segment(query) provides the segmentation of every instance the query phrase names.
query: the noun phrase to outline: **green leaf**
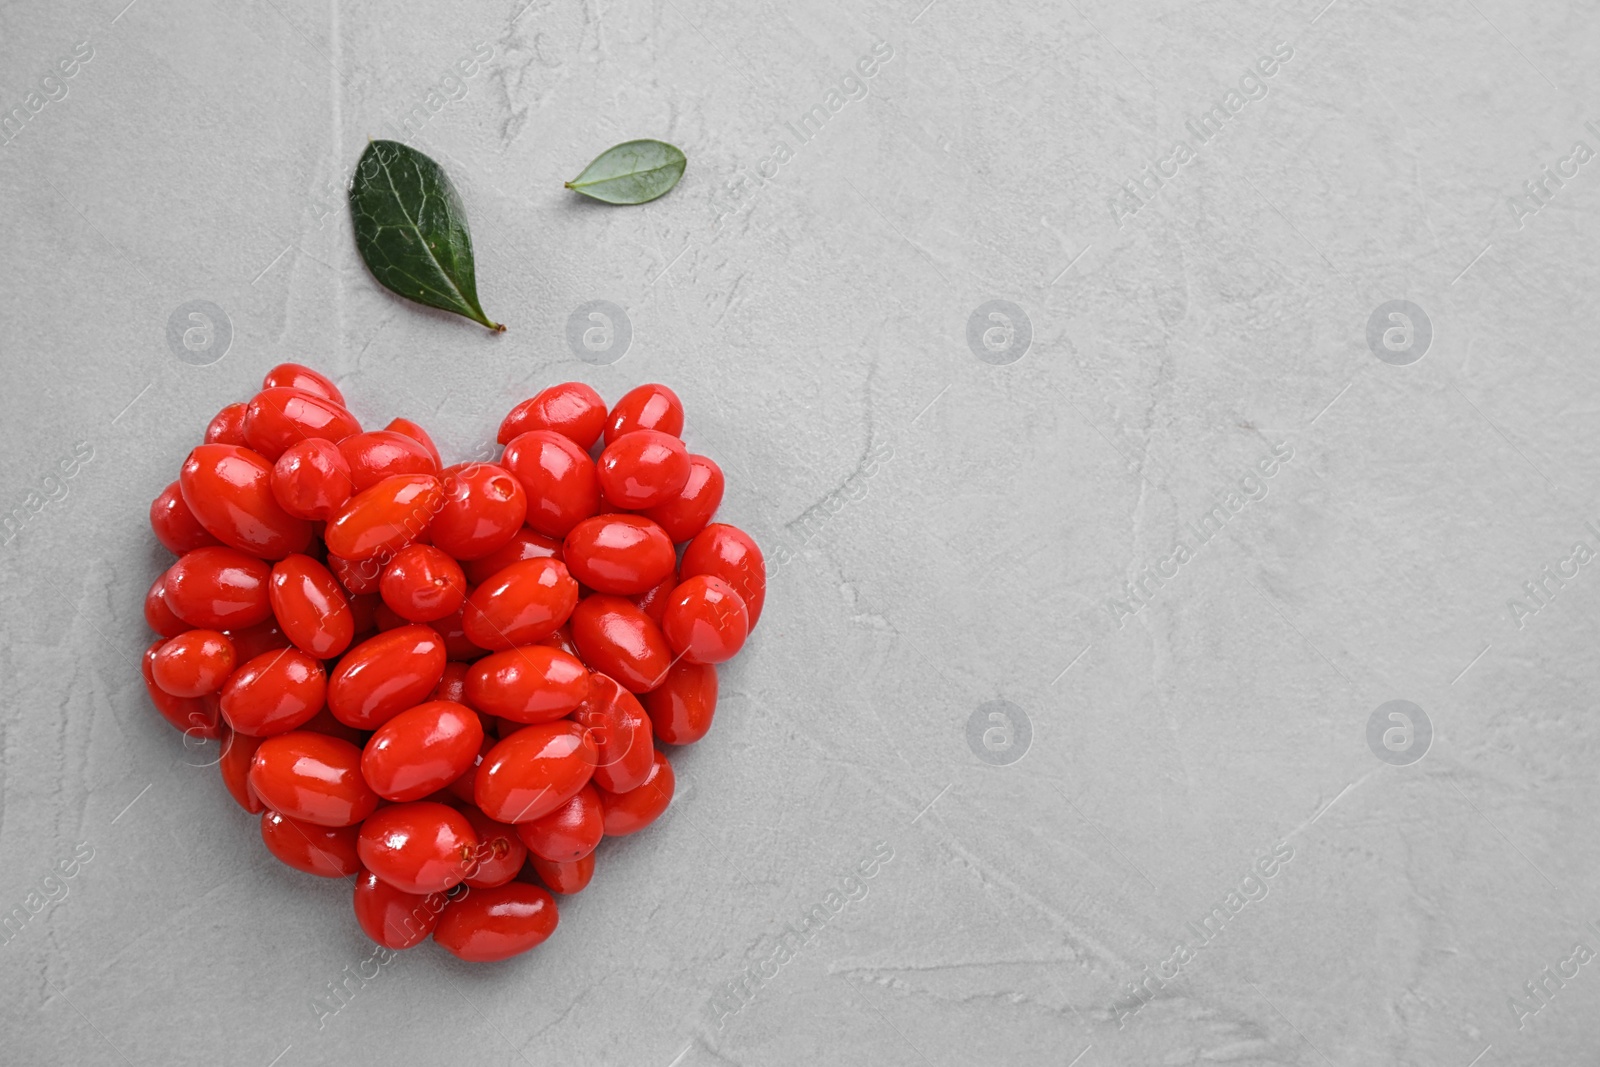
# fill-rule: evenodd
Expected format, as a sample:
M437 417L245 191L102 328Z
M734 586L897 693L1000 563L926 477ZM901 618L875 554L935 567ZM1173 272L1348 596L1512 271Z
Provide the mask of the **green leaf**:
M639 204L658 198L672 189L678 182L686 167L686 158L681 150L659 140L641 139L616 145L599 156L574 180L565 183L565 187L595 199L614 204Z
M506 327L490 320L481 308L476 291L473 253L464 207L448 176L433 159L403 144L387 140L370 141L357 166L350 183L349 200L357 248L375 279L386 288L410 300L467 317L493 330L503 331Z

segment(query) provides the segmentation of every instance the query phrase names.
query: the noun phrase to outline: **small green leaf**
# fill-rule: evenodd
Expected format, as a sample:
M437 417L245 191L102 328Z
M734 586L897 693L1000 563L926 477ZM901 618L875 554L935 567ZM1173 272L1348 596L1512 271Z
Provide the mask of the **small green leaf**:
M481 308L476 291L473 252L464 207L449 178L433 159L403 144L387 140L370 141L357 166L350 183L349 200L357 248L373 276L382 285L407 299L467 317L493 330L503 331L506 327L490 320Z
M683 152L674 146L657 140L643 139L619 144L601 154L574 180L565 183L565 187L595 199L614 204L639 204L658 198L672 189L682 176L687 162Z

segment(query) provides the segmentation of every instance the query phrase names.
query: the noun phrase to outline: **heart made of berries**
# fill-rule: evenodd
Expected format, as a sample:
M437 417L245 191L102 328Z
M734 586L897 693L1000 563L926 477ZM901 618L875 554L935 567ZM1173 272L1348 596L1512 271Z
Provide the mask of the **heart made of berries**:
M363 931L386 950L406 949L430 937L462 960L496 961L534 948L556 929L556 895L580 892L592 878L599 843L646 828L672 801L674 772L660 745L692 745L710 730L717 697L716 665L737 654L761 614L766 582L763 555L749 534L712 519L723 497L724 475L713 459L686 451L682 402L666 385L640 385L610 408L584 383L555 384L512 408L498 429L503 451L446 467L426 430L404 418L365 432L330 379L303 365L273 367L253 399L223 408L150 509L155 537L179 558L149 587L144 616L158 636L141 665L151 701L168 723L189 736L219 742L222 785L259 823L266 849L290 867L321 877L354 877L354 912Z

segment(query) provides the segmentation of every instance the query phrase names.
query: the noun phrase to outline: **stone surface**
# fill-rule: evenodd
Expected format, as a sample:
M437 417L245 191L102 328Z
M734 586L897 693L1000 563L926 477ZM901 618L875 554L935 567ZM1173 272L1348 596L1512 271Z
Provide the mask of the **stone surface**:
M3 491L0 840L0 1059L8 1063L963 1064L1577 1064L1600 1051L1600 880L1594 714L1600 430L1593 345L1600 194L1600 41L1592 5L1178 2L610 3L97 0L0 12L0 129ZM613 399L639 381L669 382L688 404L688 440L728 470L724 517L754 532L774 565L765 617L744 655L723 671L724 700L710 738L675 758L681 792L657 827L604 848L597 876L541 950L507 965L469 967L428 946L379 967L350 915L349 888L281 867L205 763L148 708L139 678L142 593L167 561L144 517L211 415L284 359L327 369L369 425L408 415L465 456L513 403L551 382L581 377ZM353 250L341 189L368 136L401 136L448 167L471 213L482 301L505 335L407 304L374 285ZM588 204L561 187L605 146L643 135L680 144L691 163L677 191L641 209Z

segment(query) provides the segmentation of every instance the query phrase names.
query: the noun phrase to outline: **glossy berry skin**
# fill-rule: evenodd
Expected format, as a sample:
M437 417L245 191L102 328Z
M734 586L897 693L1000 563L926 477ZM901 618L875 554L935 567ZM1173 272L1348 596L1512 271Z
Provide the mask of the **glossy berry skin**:
M538 878L554 893L569 895L579 892L590 884L595 868L595 856L592 852L575 861L565 862L552 862L537 856L529 856L529 865Z
M264 739L236 733L224 724L220 738L222 751L218 764L221 779L227 792L240 807L250 814L258 814L265 810L265 806L255 794L249 783L249 773L255 752Z
M272 468L271 487L275 499L286 513L303 519L325 522L331 519L353 495L354 485L349 466L339 445L321 438L312 438L293 444L278 457Z
M145 597L143 608L145 619L150 628L164 638L170 639L190 629L190 625L176 615L166 601L164 579L164 573L155 579Z
M220 541L203 527L183 499L179 482L173 481L152 502L149 514L151 527L159 542L170 551L180 555L198 548L222 545Z
M321 661L295 648L264 653L244 663L228 679L221 692L221 708L223 716L235 731L259 737L269 737L293 730L309 721L323 707L328 687Z
M662 618L668 596L681 583L675 568L645 592L628 598L659 626Z
M275 621L270 619L252 626L225 631L234 645L236 653L236 664L241 664L266 652L289 648L291 644Z
M513 881L496 887L473 891L447 903L434 931L434 941L453 955L467 962L493 962L503 960L530 950L545 941L554 931L558 922L558 911L553 897L542 887L519 881Z
M285 864L303 872L323 877L347 877L358 872L360 866L357 851L358 827L326 827L296 820L272 810L262 812L260 827L261 837L269 852Z
M704 455L690 454L688 458L690 467L688 478L678 493L662 503L649 507L644 514L660 525L675 544L689 541L703 530L720 506L725 491L725 477L719 465Z
M273 614L284 634L297 648L319 659L329 659L340 655L350 646L355 630L355 621L347 598L332 574L325 566L309 556L296 553L273 565L269 582L269 598Z
M359 560L348 560L331 553L326 558L326 565L338 580L347 593L354 595L378 595L381 586L382 565L378 559Z
M589 782L598 754L589 732L567 720L527 726L497 743L480 764L474 784L474 800L485 815L501 823L516 823L534 820L565 804Z
M748 534L734 526L726 524L711 524L693 538L685 550L678 570L684 579L701 574L714 576L726 582L744 601L749 614L749 626L753 629L761 615L766 589L766 570L763 556L759 548Z
M420 800L450 784L473 766L485 736L478 713L459 703L432 700L402 712L380 727L366 743L361 762L362 775L376 793L387 800L400 802Z
M309 438L323 438L336 443L362 430L359 423L343 406L325 397L298 389L278 387L261 390L247 405L244 423L244 435L249 446L270 461L274 461L290 446Z
M235 629L254 625L272 617L269 595L270 566L248 553L226 547L207 547L187 553L172 565L163 577L165 604L172 612L192 626L213 629Z
M296 363L284 363L275 366L268 371L263 380L262 389L285 388L295 389L325 398L342 407L346 406L344 397L332 380L312 368Z
M367 937L386 948L400 950L412 947L427 939L432 933L447 902L444 893L424 895L407 893L388 884L368 870L359 869L354 886L353 905L358 924Z
M448 660L459 661L457 665L480 658L488 651L475 643L466 635L463 624L465 605L464 600L462 606L445 618L431 621L428 625L440 634L445 643Z
M748 613L742 598L722 579L708 575L697 575L685 579L669 596L662 615L661 629L676 654L693 663L720 663L732 658L743 646L749 631Z
M471 766L464 774L451 783L434 799L443 799L447 796L452 797L462 805L469 807L475 805L474 792L477 769L498 740L487 733Z
M579 588L563 563L552 558L537 558L514 563L495 574L478 586L465 601L462 619L464 632L471 641L485 649L500 650L538 642L564 624L577 604Z
M470 888L488 888L511 882L522 869L528 850L519 837L515 827L492 820L476 809L469 807L463 811L477 836L479 844L465 882Z
M424 625L407 625L376 635L350 649L329 676L327 704L335 718L349 726L364 730L375 730L395 716L425 700L442 678L446 661L444 643L436 632Z
M569 382L548 387L535 396L516 405L507 415L500 426L497 437L498 443L504 445L523 433L538 430L547 430L562 434L586 451L592 448L604 429L607 413L604 401L594 389L584 383Z
M312 732L296 731L264 739L253 754L248 779L249 787L267 807L301 821L328 827L352 826L369 817L379 805L379 798L367 785L359 770L361 749L344 740Z
M465 686L468 704L482 713L526 724L541 723L561 718L578 706L588 691L588 671L579 660L558 649L543 645L532 645L497 652L478 660L468 670Z
M430 453L437 469L442 469L443 465L440 453L435 443L426 430L414 421L401 417L396 417L384 429L402 434L424 445Z
M318 733L348 741L360 748L364 747L370 736L368 732L355 729L339 722L325 707L299 728L300 731Z
M637 832L652 823L670 804L675 787L675 777L666 756L657 749L651 771L645 782L635 789L624 793L615 793L599 790L603 811L604 832L607 837L624 836Z
M673 659L673 653L662 631L653 620L629 600L607 594L595 594L580 601L569 620L568 628L584 662L594 669L611 677L634 694L647 692L662 682Z
M501 463L521 484L528 500L526 524L538 532L551 537L564 537L577 523L601 511L601 495L595 465L587 453L569 438L551 431L534 431L517 436L504 450Z
M687 451L679 438L651 430L639 430L622 436L607 446L597 461L597 473L605 505L612 510L641 510L665 503L676 497L687 483L691 468Z
M577 794L560 807L534 820L516 824L517 834L532 855L553 862L574 862L593 852L603 837L603 810L598 793L592 784L586 784Z
M649 775L653 759L653 733L650 721L638 698L603 673L591 673L587 696L571 714L570 719L589 730L596 746L597 758L592 780L595 787L613 792L625 792L640 786Z
M465 703L465 680L469 667L465 662L447 662L443 675L430 696L430 700L439 701L449 701L457 703Z
M361 828L357 844L361 865L384 881L404 892L421 895L445 890L462 882L470 868L479 841L466 817L453 808L437 802L419 801L382 807L367 818Z
M271 561L307 549L313 533L309 522L286 513L272 493L272 463L252 449L224 444L204 444L192 450L182 466L179 481L183 499L202 526L224 544Z
M569 628L564 626L539 642L540 644L560 650L576 658L581 658L576 646L572 640Z
M656 382L637 387L623 396L609 412L604 437L608 444L626 434L639 430L653 430L674 436L681 436L684 424L684 410L680 398L669 388Z
M463 567L470 584L475 586L481 584L509 565L527 559L552 558L558 561L562 560L562 541L537 532L525 525L513 534L506 544L485 556L476 559L463 561Z
M643 594L674 571L677 555L672 542L659 525L644 516L627 514L605 514L582 521L569 532L563 544L563 558L573 577L582 584L598 592L627 596Z
M156 683L153 671L155 658L160 648L166 644L166 640L158 639L147 648L141 659L141 671L148 695L156 709L173 728L187 735L206 740L217 739L225 729L216 710L198 698L180 697L168 693Z
M493 553L507 545L523 527L528 505L527 495L520 482L505 468L495 464L469 463L449 468L441 474L444 491L443 499L429 530L434 545L461 561L476 559Z
M459 564L446 553L431 545L413 544L400 549L386 568L380 581L380 592L384 602L399 616L412 622L430 622L449 616L461 608L467 592L465 576Z
M358 493L391 476L413 474L438 475L439 469L429 448L413 438L394 431L380 430L358 433L342 439L337 446L349 467L353 489Z
M222 444L247 447L243 431L244 418L247 405L241 401L226 406L216 414L206 428L203 439L205 444Z
M661 685L643 696L642 702L650 718L655 738L664 743L674 745L692 744L704 737L711 727L718 695L718 677L714 666L681 660L672 666Z
M173 638L159 648L152 663L152 675L157 685L170 694L180 697L200 697L220 689L234 669L235 651L231 641L222 632L206 629L193 629Z
M391 555L402 547L417 540L425 533L442 497L442 489L437 478L430 475L398 475L383 480L352 497L327 525L323 536L330 553L346 559L359 561L386 554Z

